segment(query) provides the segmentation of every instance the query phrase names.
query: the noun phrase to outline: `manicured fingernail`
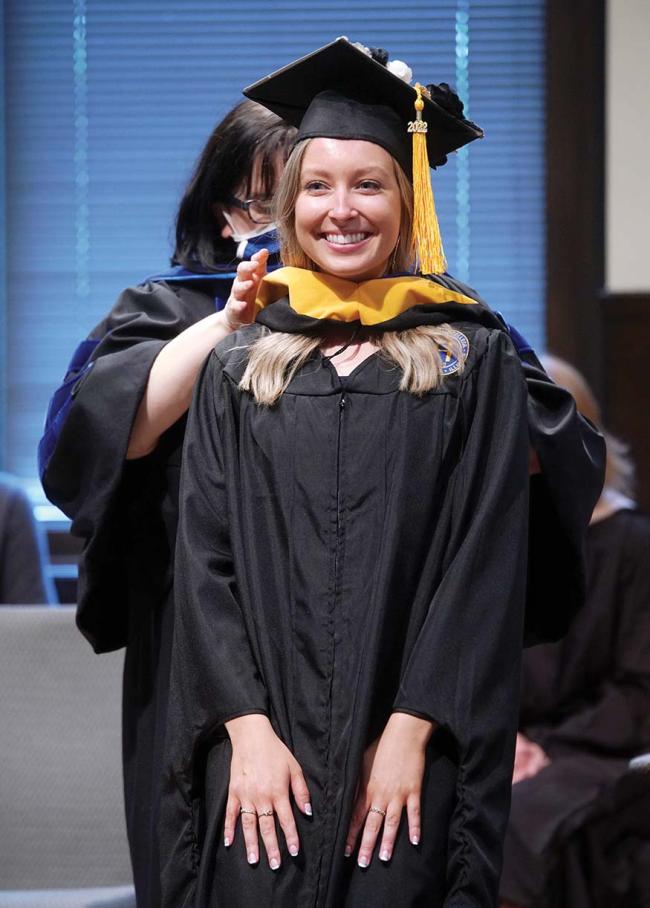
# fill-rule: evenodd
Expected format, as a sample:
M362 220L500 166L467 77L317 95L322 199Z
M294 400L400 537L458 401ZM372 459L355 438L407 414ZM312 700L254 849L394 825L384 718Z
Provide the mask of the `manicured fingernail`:
M416 845L420 844L419 843L419 836L417 835L413 835L411 838L411 844Z
M249 864L253 864L257 863L257 856L254 852L250 852L248 855L248 860Z
M344 855L346 858L351 856L352 852L352 848L350 846L346 846L345 848Z
M388 850L385 850L381 851L379 856L380 860L384 861L385 862L389 860L390 856L390 854Z
M275 871L276 870L280 867L280 862L276 858L272 858L274 859L271 859L270 864L271 869Z
M299 851L298 847L294 845L290 846L289 851L291 856L294 857L298 855Z
M224 839L224 845L225 847L229 847L231 843L230 840L230 838L226 836Z
M312 816L313 814L312 807L311 805L308 801L304 806L304 810L306 815L308 816Z
M360 856L358 860L358 865L362 868L367 868L368 866L368 859L364 856Z

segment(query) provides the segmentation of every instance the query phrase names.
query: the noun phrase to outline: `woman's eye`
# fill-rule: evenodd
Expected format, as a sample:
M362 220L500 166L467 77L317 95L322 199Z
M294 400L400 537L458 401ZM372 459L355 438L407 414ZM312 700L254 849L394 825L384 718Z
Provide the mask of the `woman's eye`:
M305 185L305 190L309 192L317 192L325 190L327 188L326 184L322 181L318 180L312 180Z
M381 189L381 185L377 181L373 180L362 180L358 185L361 190L373 192L379 191Z

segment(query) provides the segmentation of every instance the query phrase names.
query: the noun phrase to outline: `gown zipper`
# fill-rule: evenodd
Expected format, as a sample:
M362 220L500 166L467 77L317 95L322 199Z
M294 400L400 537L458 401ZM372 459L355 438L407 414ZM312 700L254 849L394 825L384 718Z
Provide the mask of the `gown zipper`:
M336 514L335 531L333 599L331 615L331 672L329 686L329 728L331 737L333 700L335 645L334 639L335 633L336 609L339 592L339 574L342 524L341 517L341 456L343 421L346 402L346 389L342 387L338 408L337 451L336 452ZM322 855L319 864L316 891L315 906L322 906L326 897L327 887L322 888ZM327 780L325 788L326 795L328 795L331 782L331 765L330 761L331 741L330 736L327 747ZM331 817L326 820L327 827L331 821ZM327 867L327 876L331 868ZM328 828L326 836L331 832Z

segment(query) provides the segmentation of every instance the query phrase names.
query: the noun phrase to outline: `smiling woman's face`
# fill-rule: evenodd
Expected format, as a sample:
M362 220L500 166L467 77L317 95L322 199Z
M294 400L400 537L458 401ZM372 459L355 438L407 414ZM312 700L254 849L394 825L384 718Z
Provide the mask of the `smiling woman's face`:
M376 144L367 141L317 138L312 139L303 157L299 192L295 204L295 231L300 246L321 271L354 281L360 281L379 277L387 272L391 255L398 241L401 213L401 200L393 160L389 153Z

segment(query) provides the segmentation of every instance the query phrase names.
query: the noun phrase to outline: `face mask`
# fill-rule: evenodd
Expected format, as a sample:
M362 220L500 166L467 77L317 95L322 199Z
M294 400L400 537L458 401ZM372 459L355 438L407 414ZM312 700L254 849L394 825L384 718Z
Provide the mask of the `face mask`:
M271 255L279 253L279 242L275 225L270 224L262 226L263 228L245 235L233 235L233 240L238 243L236 254L238 259L243 260L247 260L251 258L253 254L263 249L267 249Z
M234 242L239 243L262 235L275 229L275 224L266 224L258 225L252 230L242 233L237 232L230 217L226 211L222 210L222 215L232 232L230 237Z

